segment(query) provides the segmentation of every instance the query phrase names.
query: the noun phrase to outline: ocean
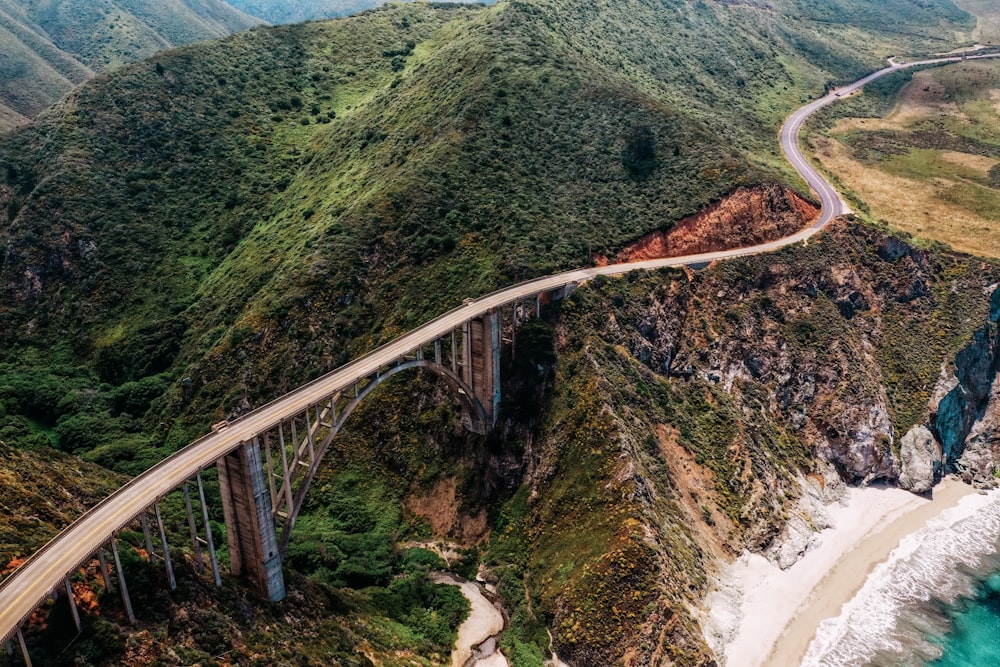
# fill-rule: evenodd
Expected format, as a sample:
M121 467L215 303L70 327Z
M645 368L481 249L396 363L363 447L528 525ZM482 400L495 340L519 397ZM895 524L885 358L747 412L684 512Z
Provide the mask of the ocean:
M875 568L858 594L842 608L840 616L823 622L801 666L806 667L843 667L868 665L878 667L1000 667L1000 490L985 494L970 495L932 521L925 528L905 538L885 562Z

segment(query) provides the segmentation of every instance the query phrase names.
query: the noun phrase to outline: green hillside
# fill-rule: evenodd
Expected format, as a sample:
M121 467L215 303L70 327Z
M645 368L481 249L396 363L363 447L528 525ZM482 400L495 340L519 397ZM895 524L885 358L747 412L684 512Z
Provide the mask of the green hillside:
M140 59L164 49L221 36L257 25L260 21L234 9L220 0L174 0L152 2L148 0L46 0L42 2L25 2L21 0L0 0L0 131L22 123L20 116L33 117L96 72Z
M878 68L888 55L945 51L968 39L975 21L946 0L771 2L508 0L487 8L420 3L394 5L342 20L252 30L219 41L166 52L93 79L30 124L0 139L0 435L13 446L51 445L131 475L205 431L216 419L236 416L469 298L529 276L588 264L597 253L609 256L650 231L661 230L742 188L777 183L807 192L778 153L776 130L788 112L826 87ZM685 532L670 493L646 503L637 480L618 477L621 452L662 472L659 462L642 458L653 437L620 424L622 401L655 402L657 419L675 419L670 400L687 401L704 421L679 423L687 447L709 447L705 437L748 405L706 386L685 389L655 381L606 341L543 327L517 346L538 356L514 375L523 385L503 430L486 441L462 434L452 408L432 382L392 383L371 402L338 444L330 477L297 527L290 563L326 587L387 586L404 567L394 540L432 537L414 502L450 485L460 512L484 518L480 538L492 527L512 541L490 545L489 559L504 572L501 589L525 598L516 636L523 665L537 666L553 619L558 646L570 649L579 665L609 665L653 635L636 617L673 618L678 664L703 663L705 648L685 607L701 585L702 543ZM769 416L755 423L741 471L778 455L790 457L774 475L784 481L811 460L786 423ZM734 527L726 548L763 545L756 513L738 495L721 492L716 513ZM351 471L375 469L366 485L385 489L356 522L347 510L368 492ZM722 476L736 469L716 447L699 460ZM582 300L581 328L603 309L606 294ZM577 521L583 545L567 544L561 521ZM641 537L651 521L664 536L652 551ZM935 353L947 354L973 324L964 323ZM546 490L548 502L534 505L525 479ZM708 332L741 320L737 311L705 326ZM653 571L666 576L655 591L646 586ZM768 494L761 503L780 510L783 498ZM613 614L600 605L629 594ZM727 281L747 287L743 277L722 272ZM578 599L557 594L564 582ZM562 559L579 547L579 562Z
M745 5L691 4L681 20L638 0L599 6L541 0L503 4L487 9L402 7L342 21L255 31L216 44L168 53L87 85L38 123L0 143L0 159L6 168L2 306L11 324L0 335L11 360L36 347L45 357L59 343L100 370L102 380L117 383L212 358L213 373L194 376L199 409L233 410L241 393L217 377L249 352L266 382L249 381L252 402L294 385L311 372L278 363L289 353L310 355L315 369L329 368L460 300L520 278L587 263L590 253L613 251L632 239L693 213L741 185L790 179L773 136L784 113L832 79L846 79L875 67L886 53L900 51L897 35L851 29L833 41L828 15L774 21L773 13ZM965 14L935 4L910 15L909 50L938 49L948 42L912 37L949 18L966 28ZM852 4L837 15L855 23L866 16ZM645 150L653 160L635 160Z

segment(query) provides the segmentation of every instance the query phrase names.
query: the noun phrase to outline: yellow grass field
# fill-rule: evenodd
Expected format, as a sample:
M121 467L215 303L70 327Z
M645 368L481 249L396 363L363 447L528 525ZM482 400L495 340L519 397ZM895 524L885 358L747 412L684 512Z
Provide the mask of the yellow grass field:
M1000 258L1000 146L1000 63L979 61L920 71L902 90L891 112L882 118L844 118L822 135L813 135L809 140L819 163L869 206L871 216L918 237L943 242L958 250L975 254Z

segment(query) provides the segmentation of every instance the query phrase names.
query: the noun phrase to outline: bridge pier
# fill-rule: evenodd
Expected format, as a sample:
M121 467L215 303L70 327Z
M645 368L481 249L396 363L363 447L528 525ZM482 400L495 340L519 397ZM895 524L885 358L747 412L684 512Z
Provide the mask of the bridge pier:
M32 662L30 658L22 630L18 627L17 634L18 642L20 646L26 667L32 667Z
M199 574L204 573L204 564L202 556L198 533L187 481L183 484L183 489L185 500L185 505L187 513L189 530L192 541L192 545L195 558L196 569Z
M69 577L65 577L65 585L69 604L73 620L78 632L82 632L82 625L73 590Z
M486 430L492 428L498 420L501 400L500 369L500 357L501 345L499 313L495 308L479 318L471 320L462 327L463 359L462 378L466 385L471 389L483 408L487 419Z
M140 521L144 536L148 562L152 563L154 559L154 553L152 540L147 516L145 512L140 516Z
M170 588L172 592L177 589L176 579L173 570L168 543L160 508L158 503L154 503L153 507L163 552L163 558Z
M273 516L270 491L263 466L259 438L244 444L217 461L232 573L245 576L255 587L262 597L275 603L285 598L285 592L280 555Z
M97 553L101 572L106 591L110 593L113 591L113 587L107 562L104 552L104 547L103 545L98 548Z
M213 576L216 586L221 587L222 583L214 545L214 542L202 480L200 471L196 476L199 493L199 499L201 504L203 520L206 534L206 542L209 553Z
M120 591L129 621L132 626L136 625L136 620L133 608L128 591L127 585L115 539L112 537L110 544L116 568L118 575Z

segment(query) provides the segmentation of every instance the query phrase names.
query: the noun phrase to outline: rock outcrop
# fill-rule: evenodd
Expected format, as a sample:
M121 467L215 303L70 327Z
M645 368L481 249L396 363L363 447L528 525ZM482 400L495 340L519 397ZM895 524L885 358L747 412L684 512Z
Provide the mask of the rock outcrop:
M981 486L992 485L995 481L996 462L1000 459L1000 437L997 432L1000 401L998 382L1000 361L1000 289L993 285L988 322L975 331L970 343L955 356L953 373L944 373L931 404L931 414L928 422L942 449L942 457L946 470L960 472L965 480ZM939 401L933 402L943 393Z
M835 470L830 469L827 474L809 477L799 476L798 480L802 493L791 516L773 545L765 551L765 556L783 570L792 566L808 552L819 546L820 542L818 532L833 525L826 507L830 504L841 501L845 498L846 487L837 475Z
M911 428L902 439L900 448L901 464L901 471L898 482L900 487L918 494L928 492L939 481L942 468L942 448L925 425L918 425Z

